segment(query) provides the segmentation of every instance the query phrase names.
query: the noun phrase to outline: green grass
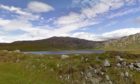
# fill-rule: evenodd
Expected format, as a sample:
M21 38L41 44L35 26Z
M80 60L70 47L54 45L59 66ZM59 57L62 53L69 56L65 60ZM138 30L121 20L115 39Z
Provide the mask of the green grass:
M54 73L48 71L42 72L44 71L40 71L36 69L33 69L27 70L21 65L23 64L7 63L0 63L0 84L10 84L8 83L13 84L60 84L60 81L56 80L58 79L56 78Z
M71 84L71 80L72 81L78 80L80 82L75 84L82 84L80 72L83 71L85 71L89 69L89 66L96 67L97 69L101 67L102 67L103 62L106 58L107 59L111 62L112 65L116 63L115 58L114 56L119 55L120 55L127 59L129 61L127 62L138 60L140 60L140 55L127 54L123 53L115 52L109 52L101 54L89 54L87 55L85 54L77 56L73 55L70 55L70 57L66 59L61 59L61 56L57 55L39 55L25 54L13 52L10 52L0 51L0 84ZM127 84L119 75L115 75L119 72L124 70L119 68L115 69L113 65L112 67L107 68L108 71L106 72L111 78L113 82L116 82L116 84ZM129 69L127 70L133 74L135 84L139 84L140 82L139 78L140 76L139 72L135 71L129 71ZM58 77L68 75L66 74L70 74L72 77L69 81L60 79L60 78ZM100 60L98 62L96 59L97 56ZM84 59L88 58L88 60L87 61ZM98 77L102 77L104 76L100 76ZM58 65L59 63L59 67Z

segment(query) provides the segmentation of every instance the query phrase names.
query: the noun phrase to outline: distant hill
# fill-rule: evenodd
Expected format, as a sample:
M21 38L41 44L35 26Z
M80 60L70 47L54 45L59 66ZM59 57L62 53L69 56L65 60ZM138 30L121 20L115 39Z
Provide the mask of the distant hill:
M18 49L24 51L36 51L51 50L66 50L81 49L93 49L97 48L102 45L102 42L92 41L90 41L82 39L67 37L52 37L52 38L40 40L30 41L18 41L11 43L1 43L0 46L0 50L5 50L3 49L10 50L14 50Z
M114 50L140 50L140 33L138 33L136 34L124 37L114 40L110 40L104 43L104 47L105 49Z

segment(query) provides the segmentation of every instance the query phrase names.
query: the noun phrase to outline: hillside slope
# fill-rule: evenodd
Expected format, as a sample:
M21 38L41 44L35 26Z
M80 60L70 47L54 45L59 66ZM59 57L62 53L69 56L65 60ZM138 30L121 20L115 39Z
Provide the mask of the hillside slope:
M39 51L46 50L64 50L79 49L93 49L99 47L100 44L101 46L102 42L90 41L81 39L66 37L52 37L52 38L40 40L32 41L19 41L11 43L1 43L0 46L0 50L5 50L3 49L10 50L14 50L18 49L24 51L30 51L35 50Z
M128 36L118 39L114 40L110 40L104 43L104 47L105 49L114 50L136 50L134 51L139 50L140 50L140 33L139 33L132 35Z

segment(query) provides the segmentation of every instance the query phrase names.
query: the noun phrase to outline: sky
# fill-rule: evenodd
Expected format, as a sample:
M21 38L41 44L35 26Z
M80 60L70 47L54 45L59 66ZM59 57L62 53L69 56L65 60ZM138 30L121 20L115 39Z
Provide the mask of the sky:
M97 41L101 41L109 39L119 38L125 36L127 36L133 34L140 33L140 0L0 0L0 42L9 42L27 40L33 40L44 39L49 38L54 36L73 37L90 40Z

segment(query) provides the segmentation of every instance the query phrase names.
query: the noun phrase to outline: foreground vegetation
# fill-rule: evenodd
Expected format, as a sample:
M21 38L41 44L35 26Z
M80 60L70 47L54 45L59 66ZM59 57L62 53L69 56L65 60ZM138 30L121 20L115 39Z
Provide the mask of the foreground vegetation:
M4 51L0 51L0 84L51 84L140 84L140 79L139 81L140 75L140 68L138 64L140 63L140 56L138 53L137 55L133 54L128 54L121 52L108 52L101 54L95 54L81 55L77 54L73 55L50 55L52 56L46 55L37 55L20 53L19 51L10 51L2 50Z

